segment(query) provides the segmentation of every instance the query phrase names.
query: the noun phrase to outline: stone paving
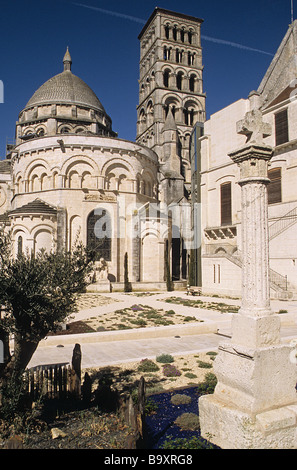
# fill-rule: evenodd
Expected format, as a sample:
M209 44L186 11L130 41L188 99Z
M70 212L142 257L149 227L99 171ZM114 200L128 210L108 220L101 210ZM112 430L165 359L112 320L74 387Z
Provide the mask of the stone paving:
M100 342L96 340L88 342L82 341L82 335L69 335L57 337L57 342L53 345L47 345L46 340L40 344L28 367L49 364L61 364L70 362L75 343L80 343L82 348L82 367L99 367L126 362L136 361L146 358L154 358L157 354L166 353L175 355L190 354L205 351L216 350L221 342L231 335L231 322L232 314L222 313L218 311L165 303L164 299L175 296L193 300L200 300L212 302L222 302L226 304L240 306L240 300L234 299L207 297L189 297L182 291L175 292L165 292L142 296L136 294L114 293L95 294L93 299L88 295L87 302L81 303L81 309L73 317L72 321L83 320L137 304L144 304L156 308L173 309L178 314L195 316L204 322L212 325L219 334L215 333L190 334L184 335L179 332L167 337L150 338ZM281 313L282 326L281 330L283 341L290 341L297 338L297 301L271 301L271 308L276 312L287 309L287 313ZM101 302L99 306L93 306L97 301ZM97 296L96 302L92 302Z

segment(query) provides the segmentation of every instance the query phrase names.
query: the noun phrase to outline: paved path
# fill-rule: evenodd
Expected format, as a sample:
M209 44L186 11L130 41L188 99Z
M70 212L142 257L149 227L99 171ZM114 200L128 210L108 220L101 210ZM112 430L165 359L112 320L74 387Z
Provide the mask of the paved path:
M157 308L173 309L178 314L195 316L203 321L215 324L219 334L210 333L183 336L178 334L174 336L165 338L139 339L118 341L81 343L82 353L82 368L106 366L123 362L138 361L144 358L155 358L157 354L165 353L176 355L190 354L205 351L216 350L221 342L226 340L226 336L231 335L231 314L223 314L217 311L166 303L161 301L172 296L188 298L197 300L197 297L189 297L183 292L169 292L142 297L120 293L101 294L119 301L104 306L81 310L74 316L73 321L86 319L119 309L131 306L136 303L148 305ZM63 337L59 336L59 344L52 346L43 345L38 348L31 361L29 367L48 364L63 364L71 361L74 344L79 342L79 335L73 335L73 344L68 344L69 338L68 334L67 343L63 344ZM284 342L297 338L297 301L271 301L271 307L276 313L281 309L289 312L281 315L282 323L281 334ZM221 299L210 297L199 297L199 299L214 302L222 302L234 305L240 305L240 300Z

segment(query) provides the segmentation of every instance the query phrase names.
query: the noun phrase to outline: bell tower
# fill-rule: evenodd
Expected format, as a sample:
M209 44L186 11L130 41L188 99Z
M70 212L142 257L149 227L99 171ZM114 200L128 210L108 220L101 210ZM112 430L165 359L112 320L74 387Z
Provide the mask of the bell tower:
M181 161L181 175L184 179L186 187L190 186L191 173L189 157L189 143L191 133L196 122L205 122L205 97L202 76L203 69L200 30L203 20L190 16L163 9L157 7L147 22L139 35L140 47L139 103L137 107L137 132L136 141L154 150L159 156L160 163L166 163L166 132L163 132L166 119L170 110L176 124L178 139L179 153Z

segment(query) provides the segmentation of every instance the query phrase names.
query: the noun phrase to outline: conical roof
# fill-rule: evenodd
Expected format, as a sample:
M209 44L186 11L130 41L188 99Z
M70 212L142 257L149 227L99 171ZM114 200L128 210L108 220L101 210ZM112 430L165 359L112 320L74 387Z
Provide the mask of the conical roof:
M68 47L63 60L64 66L64 71L47 80L44 84L40 86L27 103L25 108L33 107L38 105L62 103L73 104L77 104L93 108L105 112L104 108L96 95L90 87L81 79L71 72L71 66L72 62Z

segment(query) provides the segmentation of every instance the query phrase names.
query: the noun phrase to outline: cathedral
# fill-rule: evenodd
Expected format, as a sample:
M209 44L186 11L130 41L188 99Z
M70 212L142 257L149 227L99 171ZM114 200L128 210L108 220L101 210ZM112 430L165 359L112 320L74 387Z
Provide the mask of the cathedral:
M68 47L63 60L62 70L39 87L18 115L15 134L15 145L8 146L6 158L0 161L0 221L11 229L14 255L27 251L35 253L42 249L51 250L70 249L78 239L96 252L96 270L99 282L94 275L94 289L98 288L102 279L109 283L109 289L122 288L124 279L124 259L127 252L129 279L134 287L164 288L169 271L173 282L184 284L189 272L190 253L193 242L193 230L191 211L192 171L189 148L193 125L205 122L205 95L203 91L200 31L202 19L156 8L139 35L140 48L139 101L137 108L137 129L135 142L120 139L112 127L112 121L96 94L86 83L73 73L74 66Z
M68 48L60 72L40 86L19 113L15 134L15 145L8 146L6 158L0 161L0 222L11 230L14 254L28 251L71 249L77 240L96 251L96 266L93 289L123 289L125 275L124 262L127 253L129 279L134 289L165 289L169 276L176 288L183 287L188 283L201 287L204 294L241 296L241 201L238 166L230 159L229 154L243 145L247 136L237 133L237 123L244 118L256 99L264 120L273 130L264 137L265 143L274 149L268 173L268 218L269 222L270 290L272 297L284 299L297 297L297 260L296 237L297 209L296 183L297 175L297 61L297 20L291 24L257 90L213 114L206 121L201 36L202 19L156 7L139 34L140 51L139 72L139 101L137 105L136 140L132 142L119 138L112 126L112 121L99 99L86 83L73 73L75 69Z

